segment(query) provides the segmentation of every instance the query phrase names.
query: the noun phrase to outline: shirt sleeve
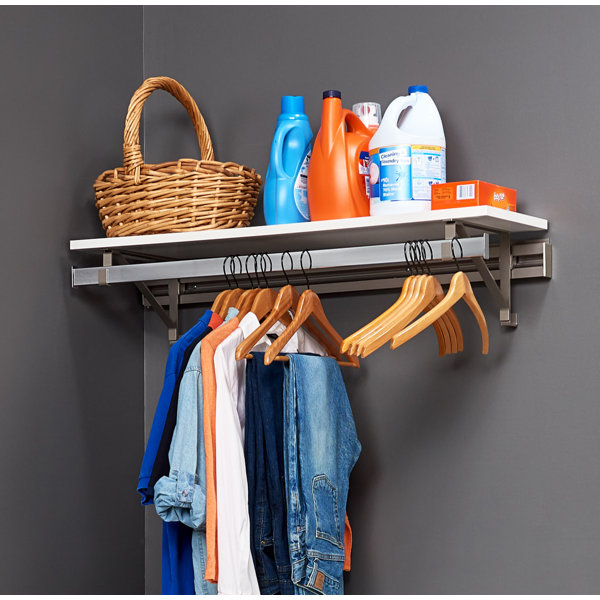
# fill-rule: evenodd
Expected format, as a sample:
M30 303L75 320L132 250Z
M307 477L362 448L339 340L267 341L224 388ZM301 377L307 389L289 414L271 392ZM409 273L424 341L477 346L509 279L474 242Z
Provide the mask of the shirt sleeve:
M170 474L159 479L155 486L155 505L158 515L165 521L179 521L195 530L205 522L206 499L204 489L199 484L197 475L198 435L198 379L202 377L199 370L189 370L184 373L180 388L176 424L169 452Z

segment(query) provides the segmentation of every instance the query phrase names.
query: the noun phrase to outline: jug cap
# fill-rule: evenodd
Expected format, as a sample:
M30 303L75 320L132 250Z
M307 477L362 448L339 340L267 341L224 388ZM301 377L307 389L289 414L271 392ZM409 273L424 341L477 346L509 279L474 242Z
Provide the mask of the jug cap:
M417 92L428 93L428 86L422 85L411 85L413 86L409 86L408 91L409 95L410 94Z
M286 96L282 96L281 103L281 113L299 114L303 114L305 110L304 101L304 96L294 96L288 95Z
M339 98L341 99L341 92L337 90L327 90L323 92L323 99L330 98L330 97Z

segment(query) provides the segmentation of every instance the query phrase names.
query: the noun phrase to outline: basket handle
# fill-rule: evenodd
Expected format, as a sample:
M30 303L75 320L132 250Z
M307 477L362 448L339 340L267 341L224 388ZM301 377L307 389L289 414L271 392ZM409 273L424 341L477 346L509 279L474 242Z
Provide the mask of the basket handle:
M170 77L161 76L146 79L133 95L129 105L125 123L123 152L125 173L129 175L134 174L138 175L144 162L139 141L139 130L142 111L144 103L153 91L161 89L173 95L186 109L193 122L197 136L203 160L214 160L214 154L211 139L204 120L195 101L183 86Z

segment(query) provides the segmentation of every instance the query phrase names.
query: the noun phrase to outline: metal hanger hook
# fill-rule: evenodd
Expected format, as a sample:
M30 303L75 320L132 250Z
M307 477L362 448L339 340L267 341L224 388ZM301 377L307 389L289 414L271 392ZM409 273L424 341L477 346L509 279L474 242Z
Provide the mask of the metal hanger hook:
M246 256L245 262L245 266L246 274L250 283L250 288L254 290L254 282L251 275L250 274L248 266L248 262L250 258L254 258L255 262L255 268L256 266L256 256L255 254L251 254ZM256 272L256 267L255 269L255 274Z
M422 253L423 262L428 275L432 275L432 273L427 258L427 254L425 248L426 243L428 247L430 252L430 260L434 259L433 258L433 254L431 244L427 240L419 240L420 249Z
M412 259L416 274L424 274L424 269L422 265L420 249L417 242L413 240L410 243L410 254Z
M457 269L457 271L461 271L460 266L456 257L454 249L454 242L455 240L458 244L461 251L461 257L460 255L461 260L464 257L462 244L457 236L456 236L452 238L451 243L451 248L452 256L455 262Z
M406 265L406 268L409 276L411 276L413 272L411 266L411 261L410 263L409 257L407 253L407 244L409 244L409 242L404 242L403 249L404 257Z
M239 288L238 279L237 281L235 263L236 259L239 263L240 273L242 272L242 265L241 258L237 255L232 255L231 260L229 264L229 271L232 278L236 287Z
M266 272L267 258L269 263L269 273L272 272L272 263L271 259L269 255L261 252L260 259L260 263L261 271L265 284L266 288L270 288L269 282L267 278Z
M230 255L223 259L222 270L227 283L228 289L231 289L231 282L229 276L227 275L226 268L225 269L228 260L232 259L234 258Z
M293 258L290 252L289 251L285 251L284 253L283 251L280 260L280 262L281 270L286 280L288 286L289 284L290 286L290 280L284 265L284 258L286 254L289 257L290 261L290 270L294 271L293 270L294 267Z
M304 276L306 280L307 289L310 289L310 285L309 280L307 273L307 272L304 267L304 255L307 254L309 259L309 265L308 270L311 270L313 264L312 257L309 251L307 250L303 250L300 256L300 267Z

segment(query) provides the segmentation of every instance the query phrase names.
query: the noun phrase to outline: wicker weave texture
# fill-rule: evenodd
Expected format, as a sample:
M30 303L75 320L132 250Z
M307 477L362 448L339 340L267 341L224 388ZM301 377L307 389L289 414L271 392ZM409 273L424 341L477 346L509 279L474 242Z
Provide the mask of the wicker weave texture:
M232 162L223 163L215 160L210 136L203 118L194 100L178 82L168 77L154 77L146 80L134 94L130 102L125 123L123 153L124 159L123 166L101 173L94 185L96 204L102 224L108 237L218 229L248 226L253 216L262 179L255 170ZM167 91L183 104L191 118L196 132L203 160L185 159L157 164L144 164L139 141L139 127L144 103L151 93L158 88Z

